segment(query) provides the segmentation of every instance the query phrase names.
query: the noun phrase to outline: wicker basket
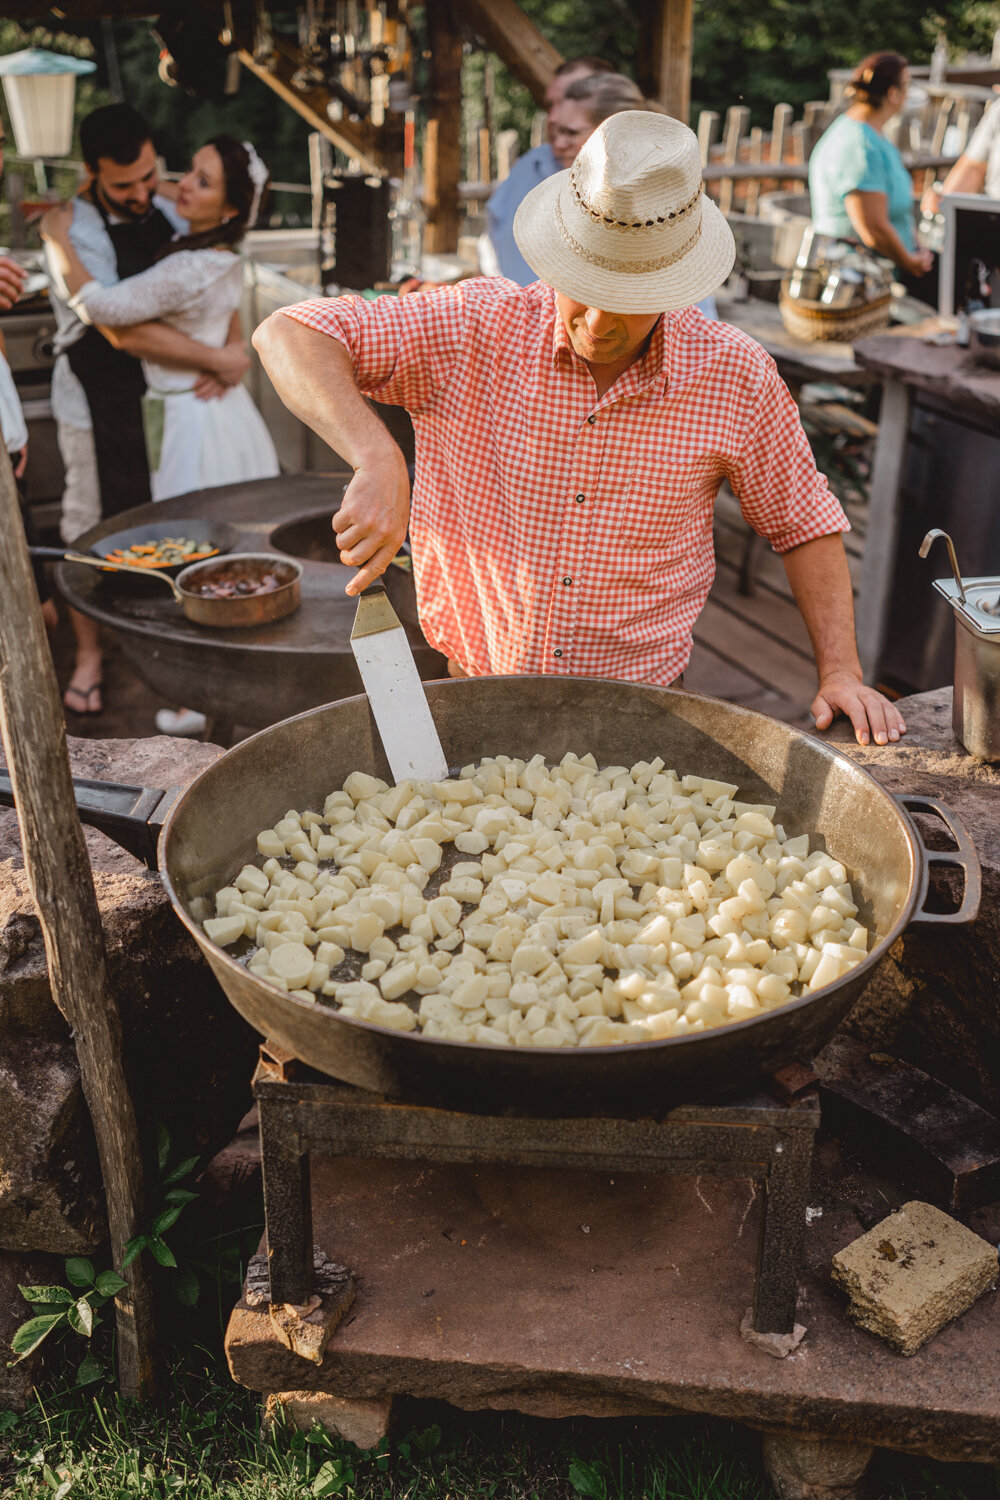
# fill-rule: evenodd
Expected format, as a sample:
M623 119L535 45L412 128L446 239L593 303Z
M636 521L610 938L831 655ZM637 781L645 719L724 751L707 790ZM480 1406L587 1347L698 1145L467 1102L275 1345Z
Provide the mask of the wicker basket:
M857 306L831 307L814 300L790 298L787 293L787 282L783 282L779 302L782 320L787 331L795 337L804 341L827 340L845 342L852 342L886 328L890 321L891 293Z

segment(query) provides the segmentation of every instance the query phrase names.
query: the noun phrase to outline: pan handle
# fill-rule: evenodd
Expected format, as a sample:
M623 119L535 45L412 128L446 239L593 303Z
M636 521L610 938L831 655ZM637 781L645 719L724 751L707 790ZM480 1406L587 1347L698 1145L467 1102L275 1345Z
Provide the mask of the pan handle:
M904 794L897 799L905 811L933 812L943 821L955 842L955 849L941 851L928 849L915 823L909 820L922 854L922 867L918 901L911 920L915 923L946 925L968 924L978 916L982 889L982 876L980 860L970 835L958 816L936 798ZM962 868L965 878L964 893L960 907L956 912L936 913L923 910L929 887L931 864L952 864Z
M157 868L157 843L160 829L171 806L182 789L180 785L166 790L84 779L74 779L73 786L78 811L82 822L99 830L152 870ZM12 783L6 771L0 771L0 806L15 807Z

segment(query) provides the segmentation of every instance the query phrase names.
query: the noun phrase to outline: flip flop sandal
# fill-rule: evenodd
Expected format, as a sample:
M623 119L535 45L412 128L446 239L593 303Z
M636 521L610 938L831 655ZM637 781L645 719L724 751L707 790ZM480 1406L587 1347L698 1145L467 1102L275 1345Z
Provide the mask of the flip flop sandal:
M65 708L71 713L78 717L90 715L99 715L103 710L103 704L99 702L96 707L92 706L91 701L94 694L101 694L103 683L99 681L84 689L69 685L65 691L63 700ZM73 696L82 702L84 706L79 708L66 701L67 696Z

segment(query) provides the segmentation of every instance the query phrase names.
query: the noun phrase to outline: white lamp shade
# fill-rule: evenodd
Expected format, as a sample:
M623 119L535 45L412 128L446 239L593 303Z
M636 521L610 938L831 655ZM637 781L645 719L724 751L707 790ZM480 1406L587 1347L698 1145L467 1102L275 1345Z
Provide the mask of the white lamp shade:
M95 63L34 49L0 58L0 76L10 116L18 155L25 157L55 157L68 155L72 145L76 74L94 71Z

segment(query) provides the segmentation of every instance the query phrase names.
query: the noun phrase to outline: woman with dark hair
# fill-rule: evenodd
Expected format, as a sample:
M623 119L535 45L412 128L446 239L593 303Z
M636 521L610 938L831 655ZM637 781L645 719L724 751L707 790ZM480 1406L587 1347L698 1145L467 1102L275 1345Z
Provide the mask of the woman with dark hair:
M151 268L106 288L90 277L68 238L73 215L65 206L48 212L41 229L71 295L70 304L84 321L115 328L160 320L202 344L221 348L226 342L232 316L240 301L243 274L236 248L259 212L268 172L251 144L220 134L199 149L178 188L176 209L188 222L188 234L173 237ZM275 475L280 471L273 443L248 391L239 384L214 401L198 401L193 388L199 373L145 362L144 414L153 500L160 500L193 490Z
M809 185L814 226L820 233L858 242L893 261L910 287L930 271L934 257L916 244L913 183L897 148L883 136L885 124L903 109L911 79L906 58L894 52L878 52L864 59L855 71L846 92L851 102L846 112L834 120L815 147L809 160Z

